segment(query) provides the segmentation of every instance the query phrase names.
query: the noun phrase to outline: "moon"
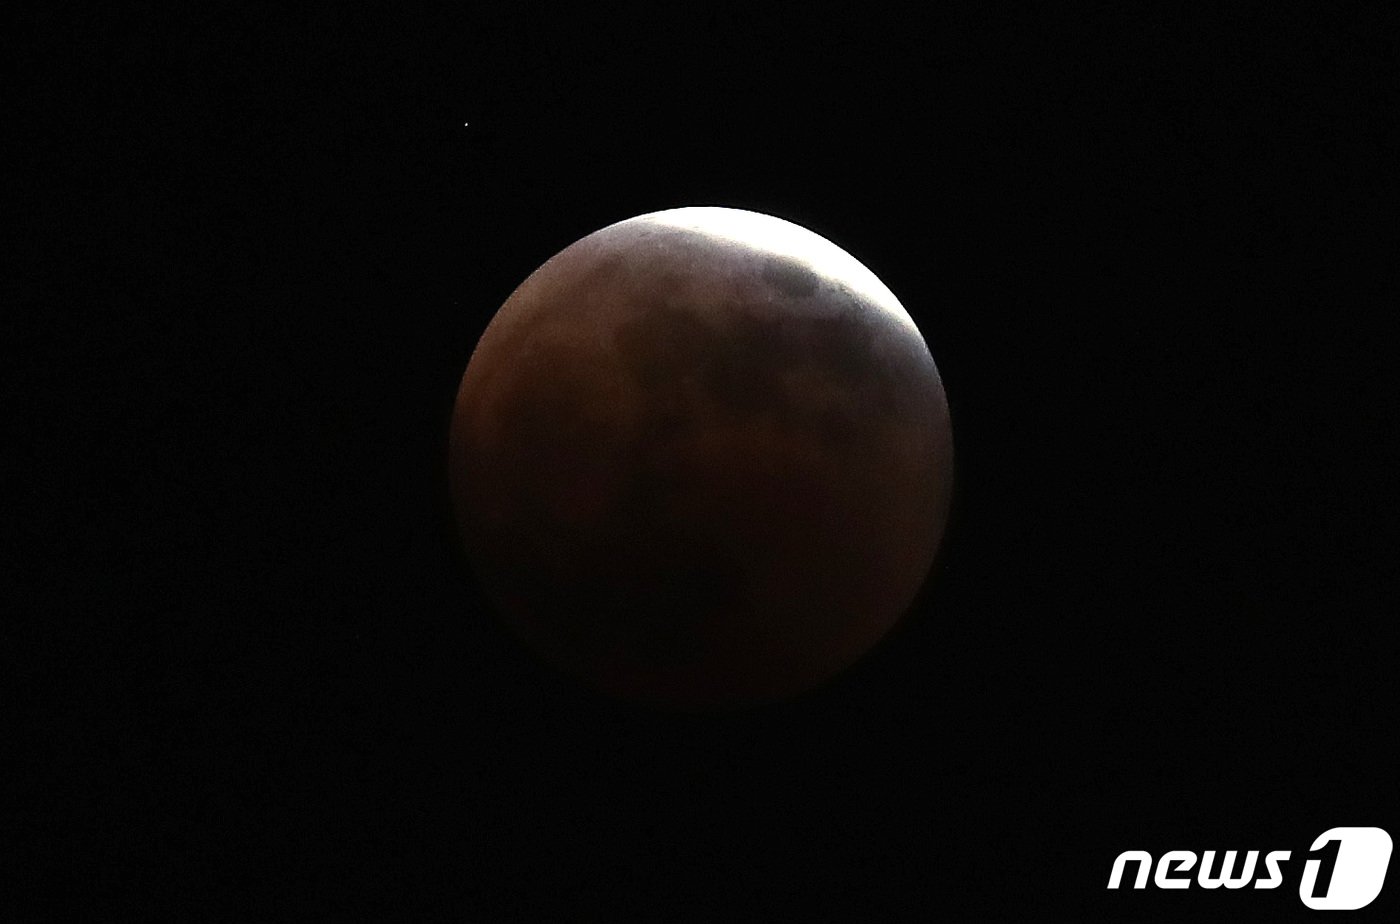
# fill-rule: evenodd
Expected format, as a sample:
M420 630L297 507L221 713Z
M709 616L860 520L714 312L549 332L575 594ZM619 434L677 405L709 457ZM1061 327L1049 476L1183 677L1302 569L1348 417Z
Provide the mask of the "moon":
M910 605L931 567L946 524L953 474L952 432L943 384L925 340L897 298L872 272L834 243L784 219L737 209L691 206L641 215L590 233L546 261L511 294L483 333L461 380L450 427L449 476L461 539L481 585L504 621L540 658L603 694L661 707L725 708L787 699L819 685L854 663L883 637Z

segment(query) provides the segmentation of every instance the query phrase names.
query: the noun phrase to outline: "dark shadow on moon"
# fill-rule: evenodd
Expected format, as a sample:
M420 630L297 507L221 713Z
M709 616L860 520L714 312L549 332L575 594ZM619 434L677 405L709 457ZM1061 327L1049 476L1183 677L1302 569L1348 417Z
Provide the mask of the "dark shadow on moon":
M876 330L856 305L830 316L797 316L763 311L761 306L731 306L729 315L719 326L706 322L696 310L661 304L620 325L614 336L617 358L648 397L647 417L659 434L674 435L690 423L709 419L697 402L739 423L761 416L780 429L807 429L833 445L844 445L894 413L901 389L913 384L905 365L889 362L878 348ZM833 393L846 396L841 403L828 399Z

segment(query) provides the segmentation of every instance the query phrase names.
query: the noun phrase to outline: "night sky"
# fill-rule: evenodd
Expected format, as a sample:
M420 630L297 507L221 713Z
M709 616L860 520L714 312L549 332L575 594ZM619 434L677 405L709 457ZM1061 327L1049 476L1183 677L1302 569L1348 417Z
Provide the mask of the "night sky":
M154 11L46 12L25 19L12 135L24 248L7 258L19 287L5 318L6 482L18 491L6 542L8 725L24 776L4 893L98 915L126 901L206 917L384 917L472 920L1208 920L1304 916L1296 881L1312 838L1334 825L1379 825L1400 836L1394 744L1397 683L1394 341L1382 332L1392 312L1397 148L1396 39L1377 22L1321 6L1306 15L1018 9L935 3L916 21L795 18L662 5L647 19L467 6L443 17L256 9L175 19ZM581 236L625 217L688 204L768 211L829 237L880 275L920 326L947 386L958 459L952 525L913 615L865 661L815 694L782 706L711 717L645 712L597 698L538 665L492 618L457 546L447 498L447 423L474 342L503 300L538 264ZM1294 850L1277 891L1106 891L1113 857L1133 849ZM1394 876L1362 919L1393 919L1400 892Z

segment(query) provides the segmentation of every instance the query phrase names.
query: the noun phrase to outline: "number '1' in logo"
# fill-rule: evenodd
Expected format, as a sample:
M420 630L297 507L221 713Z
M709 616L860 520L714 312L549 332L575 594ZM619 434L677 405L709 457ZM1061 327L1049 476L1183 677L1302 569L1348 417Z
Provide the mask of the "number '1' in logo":
M1318 836L1311 845L1310 855L1321 854L1320 859L1307 859L1299 886L1299 897L1308 908L1320 910L1354 910L1364 907L1376 898L1382 888L1392 850L1392 841L1387 832L1377 827L1335 827Z

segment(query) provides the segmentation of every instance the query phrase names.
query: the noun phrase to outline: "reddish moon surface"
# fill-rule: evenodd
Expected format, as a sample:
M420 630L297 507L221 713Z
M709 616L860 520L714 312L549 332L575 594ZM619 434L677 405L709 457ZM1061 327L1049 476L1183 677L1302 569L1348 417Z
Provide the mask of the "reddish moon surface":
M780 218L725 208L681 208L631 218L588 235L549 259L508 298L480 338L461 383L451 424L450 475L456 515L473 569L504 620L538 656L603 693L656 705L689 708L727 707L789 698L836 675L870 649L906 611L929 570L945 526L952 478L952 435L942 383L924 339L894 295L864 266L828 240Z

